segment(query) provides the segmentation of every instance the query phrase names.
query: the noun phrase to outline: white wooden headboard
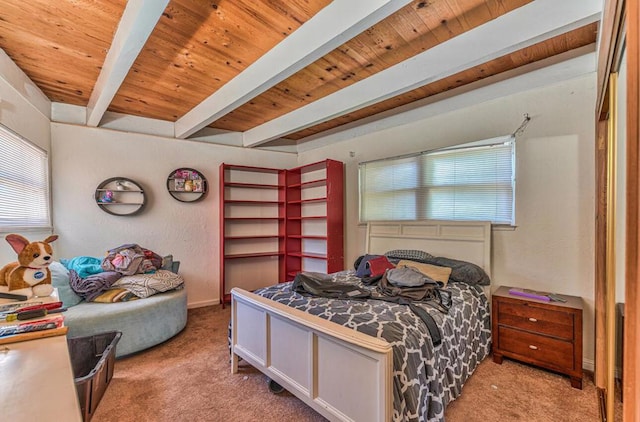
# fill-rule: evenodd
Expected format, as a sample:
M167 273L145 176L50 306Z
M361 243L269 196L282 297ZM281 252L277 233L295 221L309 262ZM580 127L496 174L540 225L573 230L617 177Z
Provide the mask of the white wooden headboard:
M480 266L491 278L491 222L466 221L420 220L418 221L375 221L367 223L366 250L368 254L383 254L388 251L396 249L413 249L425 251L435 256L441 256L470 262Z

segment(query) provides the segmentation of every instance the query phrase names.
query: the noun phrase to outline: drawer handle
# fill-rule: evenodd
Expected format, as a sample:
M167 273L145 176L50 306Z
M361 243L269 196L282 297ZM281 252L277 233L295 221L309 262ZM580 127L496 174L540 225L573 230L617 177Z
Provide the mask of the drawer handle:
M534 345L529 345L529 348L533 350L538 350L538 347Z
M532 322L536 322L539 321L535 318L531 317L527 319L530 319L528 320Z

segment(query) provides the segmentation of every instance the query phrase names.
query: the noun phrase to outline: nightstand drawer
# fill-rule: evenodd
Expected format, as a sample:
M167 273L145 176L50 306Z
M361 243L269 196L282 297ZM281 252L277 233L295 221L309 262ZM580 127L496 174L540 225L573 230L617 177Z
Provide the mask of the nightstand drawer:
M503 301L498 302L498 316L499 324L548 335L568 340L572 340L574 335L574 321L573 314L565 312L548 309L539 308L526 302L518 303Z
M536 361L537 362L562 368L574 368L574 355L573 344L570 342L505 327L499 327L499 349L506 352L511 352Z

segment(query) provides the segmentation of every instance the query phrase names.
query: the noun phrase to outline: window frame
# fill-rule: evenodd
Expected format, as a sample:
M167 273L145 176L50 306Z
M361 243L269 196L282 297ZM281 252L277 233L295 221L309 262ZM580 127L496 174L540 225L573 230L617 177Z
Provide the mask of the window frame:
M44 212L36 218L30 218L26 217L22 220L18 219L16 224L7 224L7 216L2 215L2 206L0 203L0 233L25 232L50 232L52 228L51 184L50 155L48 151L6 126L0 123L0 140L12 142L11 141L15 142L14 147L22 152L30 150L35 151L31 159L39 162L44 166L39 169L38 176L42 175L44 180L38 178L38 181L30 182L26 179L21 181L16 179L14 170L12 178L11 167L0 168L0 183L18 185L22 182L26 188L33 188L35 197L39 197L39 202L43 205L40 210ZM9 152L4 153L0 152L0 156L5 155L10 158L18 157L18 153L12 156ZM7 195L7 197L20 199L19 195ZM24 167L28 161L24 159ZM12 167L20 167L14 164ZM8 149L11 144L7 144Z
M499 137L467 143L450 147L442 148L415 153L358 163L358 204L359 208L358 217L360 224L365 224L369 221L418 220L438 219L443 220L468 221L480 221L473 218L455 218L452 214L445 218L428 217L428 206L426 202L428 189L434 189L424 181L427 173L425 156L439 154L449 151L466 151L474 149L489 148L496 146L508 146L510 150L510 172L511 216L509 220L490 220L493 227L516 227L516 140L514 135L507 135ZM389 209L395 215L388 218L365 218L364 214L367 210L363 210L364 202L370 198L372 194L364 195L362 190L366 189L364 179L363 170L365 166L383 162L406 160L414 159L416 169L415 173L417 179L413 187L389 190L387 196L403 191L413 192L413 216L409 215L407 218L397 217L396 208ZM457 184L451 186L464 186L464 184ZM389 169L394 164L389 164ZM384 195L382 189L380 195Z

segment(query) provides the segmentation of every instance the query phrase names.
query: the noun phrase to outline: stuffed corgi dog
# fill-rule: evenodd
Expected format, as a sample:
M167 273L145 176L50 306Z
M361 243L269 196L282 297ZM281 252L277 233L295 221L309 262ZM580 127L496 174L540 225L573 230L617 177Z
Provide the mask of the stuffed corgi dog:
M9 292L29 296L49 296L53 291L51 284L51 274L48 267L52 260L52 255L53 251L50 243L56 240L59 236L55 235L47 237L44 241L30 242L25 238L16 234L10 234L5 237L7 241L18 255L18 262L14 262L6 265L0 270L0 286L7 286Z

